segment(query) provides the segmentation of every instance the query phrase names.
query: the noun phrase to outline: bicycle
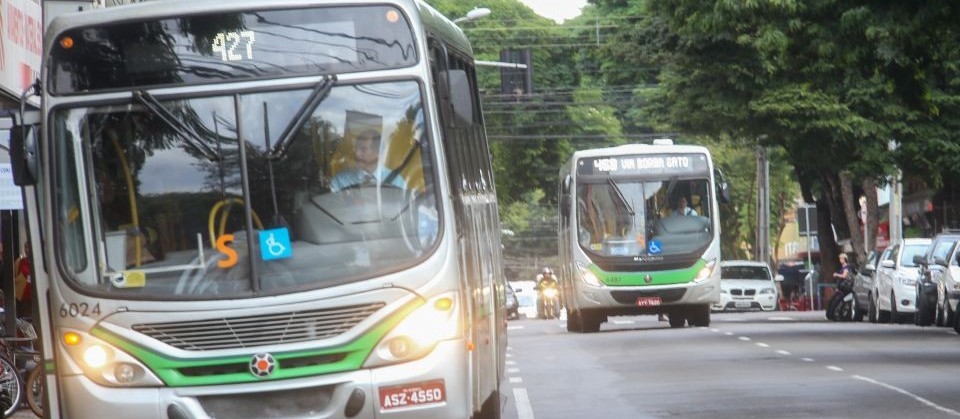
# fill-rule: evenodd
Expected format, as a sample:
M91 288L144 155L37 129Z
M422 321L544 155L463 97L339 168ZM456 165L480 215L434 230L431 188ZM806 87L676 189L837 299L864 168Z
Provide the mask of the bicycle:
M42 369L39 353L33 346L37 336L32 324L28 321L17 318L17 335L13 337L8 337L5 331L0 325L0 360L0 409L6 418L20 407L25 398L30 410L39 417L43 417L43 396ZM27 375L26 381L23 375Z

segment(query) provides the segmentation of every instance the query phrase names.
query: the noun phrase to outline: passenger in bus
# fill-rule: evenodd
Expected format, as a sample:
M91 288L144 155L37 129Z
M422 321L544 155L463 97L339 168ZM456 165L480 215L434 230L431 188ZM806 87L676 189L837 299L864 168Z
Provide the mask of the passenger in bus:
M399 188L404 189L406 185L404 179L398 174L391 174L390 170L380 165L379 160L381 136L379 132L373 129L367 129L358 134L354 141L354 147L355 167L340 170L333 178L331 182L331 191L335 192L348 188L366 184L376 185L381 184L387 184Z

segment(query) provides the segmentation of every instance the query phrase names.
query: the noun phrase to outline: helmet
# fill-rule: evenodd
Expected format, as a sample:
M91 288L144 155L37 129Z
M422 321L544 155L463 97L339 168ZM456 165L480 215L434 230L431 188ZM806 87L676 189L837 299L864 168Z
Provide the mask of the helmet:
M553 274L552 270L548 267L544 267L542 270L542 274L546 276L547 275L551 275Z

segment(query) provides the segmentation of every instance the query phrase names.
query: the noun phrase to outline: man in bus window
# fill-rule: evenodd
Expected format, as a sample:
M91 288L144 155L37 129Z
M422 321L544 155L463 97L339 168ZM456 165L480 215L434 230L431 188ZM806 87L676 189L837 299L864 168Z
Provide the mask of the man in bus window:
M331 190L335 192L347 188L365 184L377 185L384 183L401 189L405 188L405 180L398 174L391 175L391 171L379 164L380 144L380 133L373 129L366 129L356 136L354 144L355 167L340 170L333 178L331 184Z
M692 208L688 206L687 197L682 195L676 199L676 203L675 207L673 211L671 211L671 215L684 216L694 216L698 215L696 211Z

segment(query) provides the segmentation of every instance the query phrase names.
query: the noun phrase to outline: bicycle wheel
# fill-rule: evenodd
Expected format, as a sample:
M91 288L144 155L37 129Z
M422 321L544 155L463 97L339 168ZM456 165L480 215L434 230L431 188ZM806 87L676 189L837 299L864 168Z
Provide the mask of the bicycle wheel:
M35 415L42 418L44 411L44 401L43 384L42 380L44 376L43 373L43 365L38 365L29 373L25 384L27 403Z
M6 357L0 357L0 408L3 412L5 417L9 416L18 409L23 395L22 388L22 379L15 367Z

